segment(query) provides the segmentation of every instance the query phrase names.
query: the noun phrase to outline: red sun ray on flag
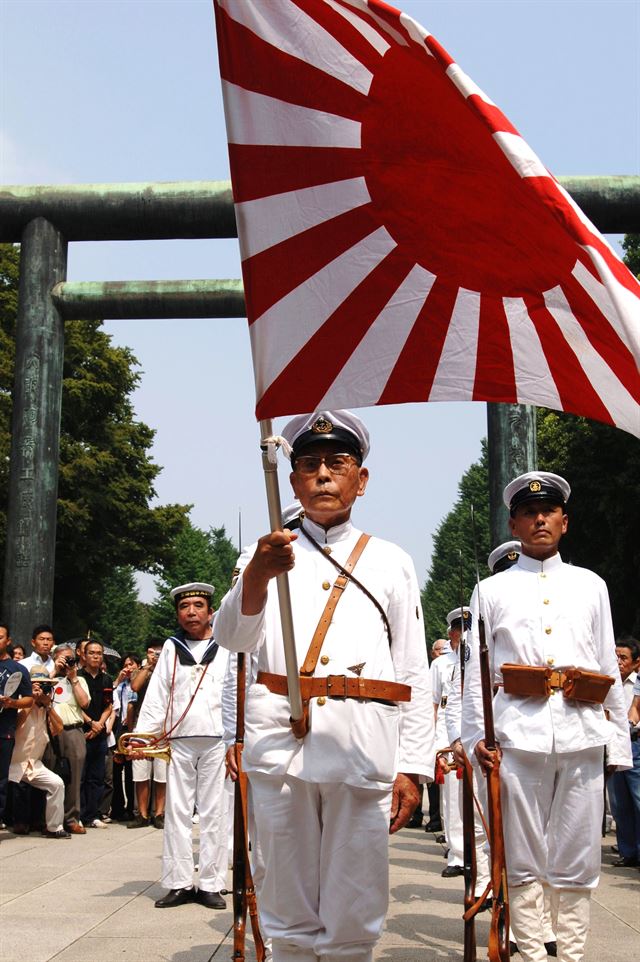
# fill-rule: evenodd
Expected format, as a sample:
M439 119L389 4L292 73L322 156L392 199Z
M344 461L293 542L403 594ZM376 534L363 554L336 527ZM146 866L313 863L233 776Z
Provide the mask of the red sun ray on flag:
M568 411L615 425L640 437L640 285L505 117L421 25L380 0L214 0L234 199L253 356L258 419L321 409L439 400L527 403Z

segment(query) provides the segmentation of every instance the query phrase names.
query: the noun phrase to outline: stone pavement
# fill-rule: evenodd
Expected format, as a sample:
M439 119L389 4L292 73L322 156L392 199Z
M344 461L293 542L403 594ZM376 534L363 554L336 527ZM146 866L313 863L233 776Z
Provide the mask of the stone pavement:
M0 832L0 962L193 962L228 961L232 956L230 897L227 911L212 911L195 904L164 911L155 909L152 902L164 892L158 884L162 833L151 828L132 831L114 823L106 830L94 830L66 841L50 841L35 835L16 837L6 831ZM404 830L391 840L391 904L384 935L376 951L375 962L431 962L462 959L461 879L444 880L439 876L444 864L441 846L421 830ZM637 869L613 869L610 849L614 836L603 840L603 875L595 896L586 962L629 962L640 957L640 876ZM478 959L486 958L487 919L482 915L477 923Z

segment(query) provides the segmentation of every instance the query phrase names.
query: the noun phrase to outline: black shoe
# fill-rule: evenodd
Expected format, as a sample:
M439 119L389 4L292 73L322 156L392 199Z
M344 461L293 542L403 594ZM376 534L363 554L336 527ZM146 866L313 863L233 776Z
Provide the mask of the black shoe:
M150 820L148 817L146 818L138 814L133 821L127 823L127 829L134 829L146 827L150 827Z
M160 830L164 829L164 823L165 819L164 814L160 814L152 816L151 823L153 827Z
M52 831L45 829L42 833L43 837L51 839L71 839L71 833L63 829Z
M516 954L519 954L519 950L516 943L510 940L509 944L510 952L510 956L512 956Z
M166 896L154 902L155 907L160 908L174 907L194 901L196 896L196 891L192 888L185 888L181 889L173 889L168 892Z
M557 957L557 943L554 939L553 941L547 942L544 943L546 951L547 951L547 955L553 957Z
M612 864L615 867L636 867L640 864L636 857L627 857L621 856L613 861Z
M195 900L202 905L211 909L226 909L226 903L220 892L210 892L202 890L198 890L195 897Z
M446 837L444 834L440 834L436 836L435 840L437 843L444 844L446 841Z
M407 824L406 827L412 829L418 829L422 827L423 820L423 816L421 815L417 817L413 816Z
M11 830L14 835L21 835L25 836L29 834L30 828L28 825L20 823L14 823Z
M441 819L432 819L434 820L429 820L425 826L425 832L442 832L443 828Z
M462 866L447 866L441 873L442 878L451 878L461 876L464 874L464 870Z

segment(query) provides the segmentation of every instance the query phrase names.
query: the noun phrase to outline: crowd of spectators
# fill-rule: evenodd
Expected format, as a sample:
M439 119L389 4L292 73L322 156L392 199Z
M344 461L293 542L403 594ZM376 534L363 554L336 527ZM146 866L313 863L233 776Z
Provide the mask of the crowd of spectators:
M30 654L20 645L11 643L9 626L0 622L0 825L18 836L40 831L46 838L63 839L86 834L88 829L106 829L112 821L126 822L131 829L151 825L161 830L164 824L165 761L130 761L116 750L120 735L133 729L162 645L150 644L144 661L135 653L125 653L112 672L105 659L104 645L91 637L72 644L56 644L52 626L41 624L33 629Z
M117 742L122 733L133 731L162 646L151 642L143 660L136 653L124 653L118 673L112 678L101 643L94 639L56 645L52 628L42 623L33 629L29 656L22 645L11 643L9 626L0 622L0 826L9 828L18 836L40 831L46 838L64 838L86 834L88 828L106 829L111 821L126 822L128 828L164 827L166 762L158 758L130 760L117 752ZM632 770L614 773L607 782L610 810L615 822L617 866L640 866L640 643L632 637L621 637L616 644L618 661L628 704L634 763ZM440 819L433 801L429 805L430 817ZM412 825L419 827L423 811L416 811ZM436 828L430 821L427 830Z

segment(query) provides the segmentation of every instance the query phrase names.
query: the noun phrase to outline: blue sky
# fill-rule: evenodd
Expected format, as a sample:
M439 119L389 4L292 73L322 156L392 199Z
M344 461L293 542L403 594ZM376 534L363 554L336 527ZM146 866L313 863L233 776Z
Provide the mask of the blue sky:
M229 174L211 0L81 0L0 0L0 184L43 184L226 179ZM509 0L505 2L405 0L401 6L427 27L482 89L496 102L554 174L640 174L640 4L634 0ZM153 456L164 469L156 484L160 502L194 503L192 519L203 527L223 525L236 541L238 510L242 510L244 543L265 531L267 518L258 447L248 334L243 320L106 322L116 342L130 345L140 362L144 377L134 399L137 415L157 430ZM413 555L421 583L426 576L435 529L455 501L460 474L478 457L487 418L482 404L397 405L361 412L372 433L371 484L356 513L359 526L402 544ZM70 245L69 278L76 280L240 277L236 241L166 242ZM141 587L147 601L153 589L147 578ZM283 470L283 502L288 501L286 474Z

